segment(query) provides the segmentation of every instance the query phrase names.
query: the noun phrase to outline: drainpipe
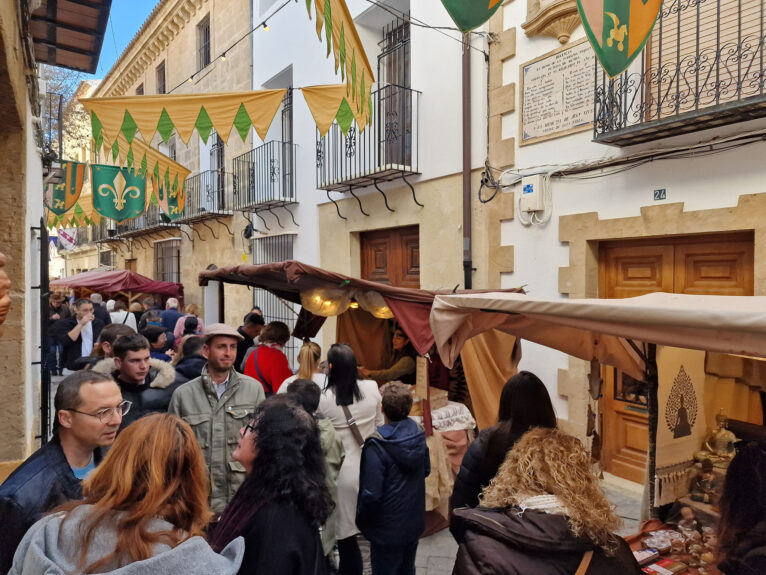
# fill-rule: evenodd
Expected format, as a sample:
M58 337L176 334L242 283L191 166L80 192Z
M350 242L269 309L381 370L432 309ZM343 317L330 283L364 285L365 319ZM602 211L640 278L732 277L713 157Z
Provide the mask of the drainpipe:
M463 236L463 251L464 289L472 289L472 248L471 244L472 236L471 183L471 87L470 76L471 72L470 57L470 34L466 32L463 36L462 72L462 139L463 145L462 150L463 186L463 222L462 226Z

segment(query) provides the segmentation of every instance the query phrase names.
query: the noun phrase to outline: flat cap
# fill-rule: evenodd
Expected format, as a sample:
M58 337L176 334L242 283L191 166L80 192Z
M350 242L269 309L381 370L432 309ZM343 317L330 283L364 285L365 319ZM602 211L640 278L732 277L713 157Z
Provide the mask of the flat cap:
M215 323L206 327L204 337L206 342L217 336L224 336L236 338L236 339L241 341L245 339L235 328L223 323Z

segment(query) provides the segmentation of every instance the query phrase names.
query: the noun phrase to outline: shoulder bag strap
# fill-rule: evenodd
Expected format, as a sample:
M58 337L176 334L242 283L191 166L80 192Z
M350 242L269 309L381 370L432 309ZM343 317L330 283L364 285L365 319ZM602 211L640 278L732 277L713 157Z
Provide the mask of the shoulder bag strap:
M352 434L360 447L364 445L364 440L360 431L349 409L346 405L341 406Z
M266 388L266 393L270 395L273 394L273 387L263 375L259 368L257 360L258 347L256 347L253 353L253 358L255 369L259 379Z
M120 323L124 324L126 323L128 315L131 312L125 311L125 315L122 322Z
M585 575L591 561L593 554L593 550L588 550L584 555L579 565L575 575Z

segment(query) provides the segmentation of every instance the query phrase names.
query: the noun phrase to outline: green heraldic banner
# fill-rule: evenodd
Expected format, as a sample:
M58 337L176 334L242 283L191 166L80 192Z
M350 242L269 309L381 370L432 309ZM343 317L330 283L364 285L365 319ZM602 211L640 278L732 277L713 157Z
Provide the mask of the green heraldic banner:
M131 169L105 165L91 165L91 180L92 184L94 209L102 216L121 222L137 217L145 211L146 201L146 176Z

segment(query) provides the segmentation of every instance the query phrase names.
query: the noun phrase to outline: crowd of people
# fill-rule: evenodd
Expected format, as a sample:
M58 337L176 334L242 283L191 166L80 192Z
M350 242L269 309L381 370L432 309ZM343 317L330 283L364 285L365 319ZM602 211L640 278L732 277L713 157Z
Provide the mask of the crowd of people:
M283 349L291 334L283 322L266 323L259 309L253 308L237 329L221 323L205 326L191 305L182 314L178 301L170 298L162 310L147 298L138 318L124 301L103 302L94 294L67 305L63 297L51 297L51 334L56 346L45 366L53 373L67 373L57 386L53 437L17 468L0 487L0 574L147 573L361 575L364 567L358 537L369 540L372 575L414 575L418 541L425 527L425 481L430 472L430 456L424 429L409 416L414 400L408 378L414 363L410 341L400 328L393 332L394 361L386 371L361 369L351 346L333 343L321 364L321 348L307 340L298 353L299 370L293 375ZM497 424L482 431L464 456L450 502L450 530L459 545L454 574L630 574L642 572L624 540L614 534L620 522L593 472L589 453L578 439L561 431L546 386L533 374L522 370L505 384L500 398ZM760 443L742 447L730 466L721 503L720 568L727 575L766 573L766 487L766 450Z

